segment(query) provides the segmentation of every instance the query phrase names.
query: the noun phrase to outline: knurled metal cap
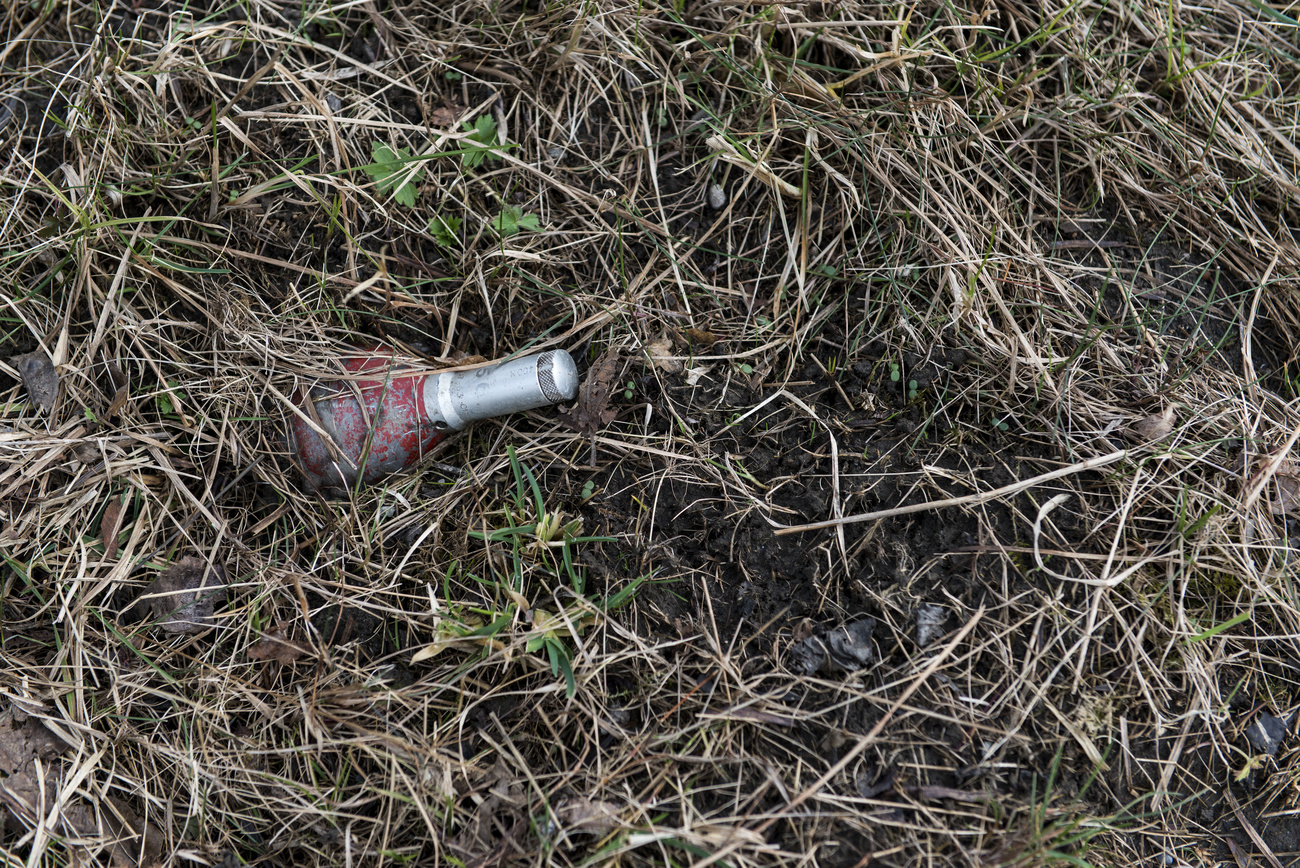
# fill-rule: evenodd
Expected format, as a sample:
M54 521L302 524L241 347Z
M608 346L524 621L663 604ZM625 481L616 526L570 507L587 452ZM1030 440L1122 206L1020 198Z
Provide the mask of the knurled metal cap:
M543 393L551 403L573 400L577 395L579 380L576 364L570 354L563 350L552 350L539 355L537 366L538 383Z

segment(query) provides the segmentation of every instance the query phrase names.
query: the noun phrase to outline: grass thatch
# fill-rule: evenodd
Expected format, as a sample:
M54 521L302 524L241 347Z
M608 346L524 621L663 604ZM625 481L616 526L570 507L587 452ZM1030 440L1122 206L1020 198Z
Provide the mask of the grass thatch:
M1288 8L1244 0L1197 6L1147 3L634 3L220 4L8 4L0 44L0 291L8 381L0 446L1 553L0 808L6 864L417 864L912 865L1289 864L1297 857L1295 734L1271 757L1245 736L1263 710L1288 720L1300 704L1292 513L1300 508L1297 391L1297 24ZM549 410L478 425L420 469L338 501L307 491L284 450L283 429L296 391L340 372L340 352L377 338L435 366L553 346L613 371L613 421L595 433L572 431ZM225 570L226 596L185 632L135 599L169 567L202 576L210 563ZM801 641L871 615L874 661L851 673L800 669ZM44 359L59 376L55 402L37 401ZM962 501L858 522L855 515L956 498ZM936 641L917 642L917 612L938 618Z

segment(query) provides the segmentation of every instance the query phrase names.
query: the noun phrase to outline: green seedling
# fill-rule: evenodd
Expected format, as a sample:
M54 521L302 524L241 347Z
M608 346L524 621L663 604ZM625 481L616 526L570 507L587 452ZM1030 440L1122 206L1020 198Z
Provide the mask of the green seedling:
M459 231L463 222L462 218L436 215L428 223L427 230L435 242L443 247L451 248L459 244Z
M497 123L491 115L482 115L471 125L467 122L463 123L463 128L470 133L461 141L468 149L462 156L462 165L467 168L476 168L482 165L489 157L495 161L500 161L501 157L488 150L500 144Z
M1252 755L1246 753L1236 746L1228 745L1232 750L1243 758L1243 764L1234 774L1234 780L1239 783L1249 777L1253 772L1266 766L1268 758L1266 754Z
M533 613L533 624L535 635L528 639L525 647L529 654L544 650L551 665L552 676L559 677L562 673L566 686L566 695L569 699L576 695L577 685L572 666L572 658L565 640L571 629L578 634L595 619L591 614L575 623L566 616L556 616L537 608Z
M513 236L525 230L532 231L540 231L540 225L538 216L531 213L525 214L522 209L515 206L504 206L499 214L491 221L490 225L501 238Z
M521 614L531 625L524 647L531 653L544 653L555 677L563 677L569 698L577 694L577 680L573 670L573 647L585 630L596 623L598 616L628 602L642 583L638 580L604 602L586 596L586 571L575 558L576 547L585 543L615 541L609 537L581 537L582 519L567 519L561 510L548 508L541 483L530 467L520 461L513 447L506 448L514 484L501 515L504 525L490 532L471 532L471 538L508 545L506 578L499 586L509 601L502 610L483 612L482 625L471 637L492 637L509 630ZM589 481L583 491L584 501L595 494L594 481ZM451 640L441 640L424 653L426 657ZM548 598L555 604L548 609L536 604L539 600Z
M410 207L414 206L417 194L416 183L423 170L422 165L415 168L410 167L412 156L410 152L400 147L395 150L386 144L375 142L372 149L373 164L363 167L376 183L376 190L381 195L392 193L394 199L400 204Z
M166 417L174 417L178 415L170 393L174 393L183 401L188 402L188 396L183 390L179 389L177 383L172 380L166 380L168 389L160 392L155 398L155 402L160 414Z

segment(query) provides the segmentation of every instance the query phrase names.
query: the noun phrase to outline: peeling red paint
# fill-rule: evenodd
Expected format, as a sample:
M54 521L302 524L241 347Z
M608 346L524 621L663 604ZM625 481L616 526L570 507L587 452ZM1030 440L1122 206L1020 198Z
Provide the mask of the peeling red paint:
M426 415L421 387L426 376L413 374L393 365L394 351L378 345L344 361L344 368L349 374L377 373L379 378L349 380L317 386L309 393L322 427L334 442L329 444L297 413L291 419L292 446L309 483L318 488L336 488L360 478L364 484L417 463L443 437ZM304 409L307 402L301 394L295 395L295 402Z

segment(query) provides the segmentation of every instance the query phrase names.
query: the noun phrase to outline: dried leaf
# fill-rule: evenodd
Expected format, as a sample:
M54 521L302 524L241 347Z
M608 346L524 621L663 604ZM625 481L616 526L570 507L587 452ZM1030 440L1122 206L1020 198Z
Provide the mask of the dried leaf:
M917 644L923 648L928 646L941 637L944 633L943 626L948 614L947 609L942 605L931 603L924 603L918 607L915 615L917 639Z
M117 389L109 407L105 410L103 418L109 420L117 416L127 402L129 395L129 386L123 385Z
M10 713L0 720L0 787L0 804L16 815L35 819L34 806L48 803L58 790L59 779L47 764L43 775L37 771L36 760L48 763L64 751L67 746L37 720L29 718L19 725Z
M692 327L688 327L684 331L691 343L705 349L709 348L719 339L711 332Z
M45 816L38 814L39 806L47 806L57 797L63 781L51 761L64 752L66 746L38 721L31 719L17 726L11 715L0 721L0 798L0 805L29 824ZM151 868L163 864L164 836L154 824L139 817L126 802L113 796L106 796L107 804L101 803L98 816L103 822L102 830L95 809L82 803L65 804L58 814L60 831L84 840L103 839L105 831L111 838L110 855L113 868ZM85 850L76 846L71 855L75 858L84 858ZM37 759L43 763L43 770L37 770ZM0 812L0 826L4 816Z
M683 365L678 359L674 358L674 344L670 337L665 336L644 346L652 364L668 373L680 373L683 369Z
M505 843L520 844L519 839L528 827L523 790L519 777L499 757L493 768L475 783L477 806L471 810L465 805L459 813L467 819L460 833L448 840L449 846L465 854L477 854L480 858L465 861L488 863L482 856Z
M447 128L453 126L457 120L460 113L458 110L448 106L442 106L430 112L429 121L432 126L443 128Z
M104 809L101 814L114 839L110 852L114 868L150 868L162 864L163 836L160 830L151 822L138 816L125 801L109 795L112 809Z
M309 654L313 651L309 646L291 638L291 621L283 620L276 623L272 629L264 634L264 638L250 647L247 653L250 659L258 661L276 660L283 665L290 665L305 654Z
M1272 511L1276 514L1294 514L1300 511L1300 467L1292 462L1285 462L1278 469L1274 477L1272 486L1275 496L1271 503Z
M125 503L119 496L113 496L106 506L101 521L100 532L104 547L106 560L114 558L118 551L118 536L120 532L125 511Z
M579 798L570 801L558 808L556 813L559 820L570 833L588 833L602 836L621 827L619 804L610 801Z
M1268 501L1270 510L1276 515L1300 514L1300 464L1287 458L1278 463L1264 490L1264 494ZM1260 475L1266 471L1270 463L1270 458L1266 456L1260 459L1255 470L1245 484L1248 490L1256 485Z
M142 605L160 624L166 632L198 633L211 626L216 605L226 600L226 572L220 564L209 566L203 559L187 556L171 566L147 587L136 602L137 612Z
M793 645L790 650L791 668L800 674L811 675L819 672L834 673L844 672L849 673L855 672L870 664L874 655L874 648L871 639L876 620L868 616L855 621L811 636Z
M53 410L57 399L59 386L59 378L51 359L42 351L38 350L30 353L12 358L12 363L18 371L31 400L50 414Z
M1172 404L1160 413L1154 414L1136 422L1131 426L1130 431L1134 439L1140 442L1149 442L1161 439L1173 431L1176 417Z
M580 387L576 403L570 410L557 414L560 420L579 433L593 435L614 419L617 412L608 408L614 384L618 377L621 366L620 353L615 349L610 349L603 354L590 369L584 382Z

